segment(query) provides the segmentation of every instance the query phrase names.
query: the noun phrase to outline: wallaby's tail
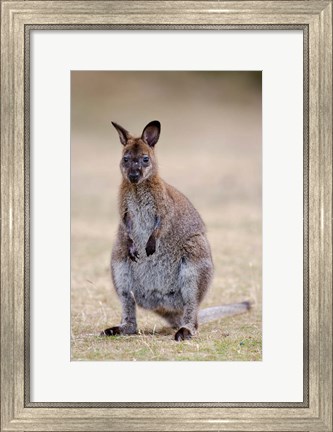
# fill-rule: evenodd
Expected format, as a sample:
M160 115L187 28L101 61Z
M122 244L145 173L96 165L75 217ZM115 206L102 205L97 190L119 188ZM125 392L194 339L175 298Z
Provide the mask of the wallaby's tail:
M210 307L199 311L198 320L200 324L206 323L212 321L228 316L240 314L245 312L251 309L251 303L247 301L243 301L245 302L223 305L214 307Z

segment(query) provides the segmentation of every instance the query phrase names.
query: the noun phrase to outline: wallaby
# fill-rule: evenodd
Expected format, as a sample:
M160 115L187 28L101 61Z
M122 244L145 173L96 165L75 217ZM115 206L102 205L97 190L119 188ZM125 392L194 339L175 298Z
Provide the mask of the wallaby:
M199 322L205 322L228 315L245 312L251 305L247 302L204 309L199 313L199 305L207 292L213 277L213 265L210 247L207 239L205 226L198 212L184 195L172 186L168 184L159 176L154 148L160 136L160 121L152 121L144 129L140 138L136 138L118 124L112 122L118 133L123 149L120 167L123 178L120 188L119 203L121 220L111 257L111 270L113 283L122 305L122 319L120 325L106 329L100 334L105 336L135 334L137 330L136 315L136 305L152 310L165 319L176 331L174 340L179 341L191 338L196 332Z

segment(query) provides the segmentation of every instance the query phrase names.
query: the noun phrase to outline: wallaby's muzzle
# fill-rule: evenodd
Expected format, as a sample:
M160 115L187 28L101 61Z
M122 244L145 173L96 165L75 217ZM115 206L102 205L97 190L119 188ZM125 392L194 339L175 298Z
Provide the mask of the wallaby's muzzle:
M138 182L140 178L140 172L136 172L138 171L134 172L129 172L128 175L128 179L129 179L131 183L138 183Z

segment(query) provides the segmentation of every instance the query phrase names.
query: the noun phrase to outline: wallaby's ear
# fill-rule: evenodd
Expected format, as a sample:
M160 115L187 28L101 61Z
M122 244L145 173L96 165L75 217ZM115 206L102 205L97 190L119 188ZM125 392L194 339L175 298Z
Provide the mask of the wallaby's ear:
M114 126L117 131L118 132L121 143L125 146L127 142L127 141L130 136L129 132L122 127L116 123L115 122L111 122L113 126Z
M150 147L154 147L157 142L159 138L160 132L161 127L160 122L155 120L146 125L142 133L141 139L147 143Z

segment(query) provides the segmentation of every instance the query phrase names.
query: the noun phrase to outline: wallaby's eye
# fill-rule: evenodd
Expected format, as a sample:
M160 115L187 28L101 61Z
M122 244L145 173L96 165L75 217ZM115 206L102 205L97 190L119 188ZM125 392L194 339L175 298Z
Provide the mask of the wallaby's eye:
M123 162L125 163L128 162L129 158L128 156L124 156L123 158Z
M146 163L150 162L149 161L149 157L148 156L144 156L143 158L143 162Z

